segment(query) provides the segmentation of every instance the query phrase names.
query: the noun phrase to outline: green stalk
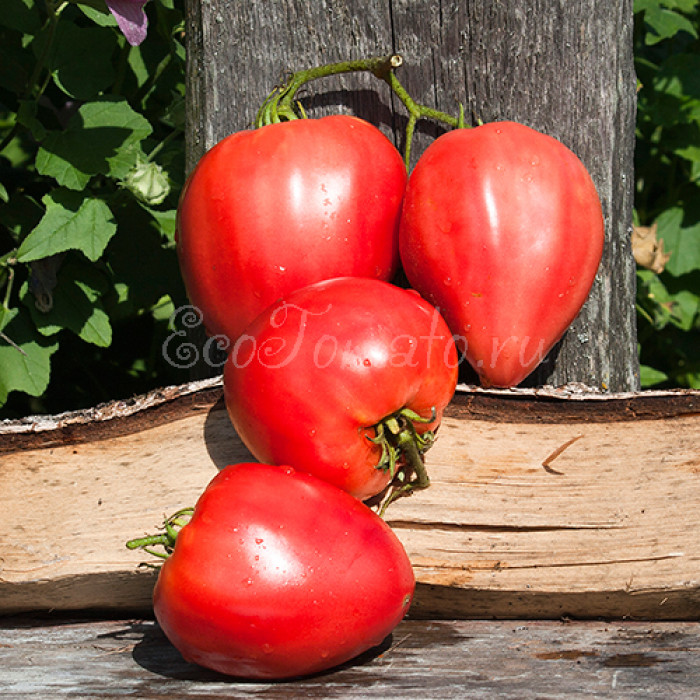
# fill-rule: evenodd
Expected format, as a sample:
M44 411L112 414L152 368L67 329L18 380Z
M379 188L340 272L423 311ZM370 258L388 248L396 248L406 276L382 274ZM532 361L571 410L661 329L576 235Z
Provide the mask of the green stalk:
M194 508L183 508L171 516L165 519L163 525L163 531L156 534L130 540L125 544L128 549L140 549L160 559L166 559L171 555L176 543L177 537L180 531L189 521L194 511ZM143 563L144 566L154 566L153 564L147 563ZM162 547L162 551L154 548L155 547Z
M464 113L461 104L459 116L456 118L444 112L418 103L413 100L396 76L394 71L404 63L400 55L395 54L388 56L333 63L295 72L284 85L274 90L267 98L258 112L255 122L256 128L283 121L288 121L306 117L296 96L299 90L307 83L321 78L352 72L369 72L387 84L408 111L409 117L407 123L404 156L407 171L409 167L412 139L418 119L433 119L453 128L465 128Z

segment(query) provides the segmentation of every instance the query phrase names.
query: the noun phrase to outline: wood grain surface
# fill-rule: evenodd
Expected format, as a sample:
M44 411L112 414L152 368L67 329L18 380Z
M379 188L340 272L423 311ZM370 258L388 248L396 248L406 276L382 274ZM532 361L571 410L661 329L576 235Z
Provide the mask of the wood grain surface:
M486 392L464 389L455 397L426 461L433 482L429 489L393 503L385 516L409 552L419 584L411 615L416 618L592 618L699 619L700 611L700 423L697 392L601 397L551 391ZM172 388L124 404L111 404L89 412L3 425L0 431L0 510L0 612L58 609L148 610L155 573L138 567L140 555L125 549L125 540L156 530L164 516L192 503L220 467L252 458L231 426L221 400L221 387L214 381Z
M380 646L336 669L316 676L287 682L246 682L211 672L184 661L152 619L97 620L0 618L0 697L21 700L43 700L62 697L97 698L137 697L141 700L168 698L260 698L283 700L289 698L424 698L444 700L468 698L569 699L574 698L693 698L700 684L700 632L697 623L498 621L403 621Z

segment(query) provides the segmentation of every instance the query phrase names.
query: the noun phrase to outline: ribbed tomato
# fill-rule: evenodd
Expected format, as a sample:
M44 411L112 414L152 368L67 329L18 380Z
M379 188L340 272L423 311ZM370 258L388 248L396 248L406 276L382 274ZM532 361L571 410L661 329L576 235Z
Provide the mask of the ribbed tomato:
M224 370L224 394L229 415L239 435L258 460L309 471L363 500L382 492L403 464L419 473L422 469L421 453L429 447L446 406L455 392L458 367L455 345L445 321L436 310L413 290L406 290L376 279L338 278L303 287L270 306L246 330L232 350Z

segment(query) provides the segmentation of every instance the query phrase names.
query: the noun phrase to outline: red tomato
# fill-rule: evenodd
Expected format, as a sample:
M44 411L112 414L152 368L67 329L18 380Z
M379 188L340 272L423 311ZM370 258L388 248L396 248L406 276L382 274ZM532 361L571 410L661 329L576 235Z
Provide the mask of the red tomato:
M161 568L154 592L154 614L167 637L187 660L229 675L250 678L278 679L314 673L341 664L383 641L408 610L416 584L410 562L398 538L378 515L348 494L312 476L283 467L247 463L227 467L212 480L196 504L192 518L178 533L173 552Z
M400 153L380 131L367 122L351 116L340 115L316 119L300 119L231 134L204 155L187 181L178 209L177 237L180 266L191 303L200 309L209 335L224 335L233 343L249 323L274 300L312 282L339 276L391 279L398 266L398 223L407 174Z
M588 295L602 255L604 236L603 215L595 187L582 162L560 142L521 124L502 122L448 132L429 145L409 177L400 230L400 254L409 283L440 309L464 354L486 386L511 387L521 382L547 354L575 318Z
M455 347L447 325L437 311L416 293L373 279L339 278L303 287L269 308L252 323L233 348L224 370L224 395L231 421L245 444L258 460L308 471L364 500L382 491L393 478L392 467L381 458L393 449L392 416L407 408L427 421L420 423L405 415L395 417L404 431L400 434L419 448L427 446L456 387L458 362ZM389 442L383 446L370 440L380 431ZM410 460L411 444L397 450ZM385 420L385 428L375 427Z

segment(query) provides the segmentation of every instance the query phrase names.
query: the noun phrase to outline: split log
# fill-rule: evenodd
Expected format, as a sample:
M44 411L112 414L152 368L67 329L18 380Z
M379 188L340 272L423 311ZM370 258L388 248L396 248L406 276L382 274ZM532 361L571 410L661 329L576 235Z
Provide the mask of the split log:
M660 620L700 618L700 400L700 392L687 391L600 395L546 389L495 391L460 386L426 461L433 485L391 505L385 516L409 552L419 582L411 615L416 618L638 618ZM165 515L192 503L220 467L252 458L232 428L222 402L219 379L161 390L128 402L116 402L88 411L0 424L0 613L85 609L142 611L148 609L156 572L138 567L140 555L124 548L125 540L155 531Z

